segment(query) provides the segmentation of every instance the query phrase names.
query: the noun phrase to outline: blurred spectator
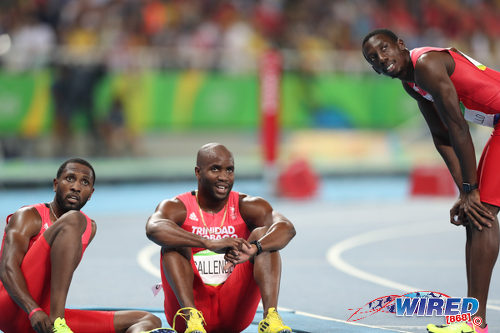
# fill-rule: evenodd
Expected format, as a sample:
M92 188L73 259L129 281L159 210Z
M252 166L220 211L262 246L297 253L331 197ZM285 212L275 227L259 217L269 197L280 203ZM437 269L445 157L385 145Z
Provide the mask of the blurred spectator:
M124 108L123 102L120 97L116 96L113 99L109 112L103 121L100 122L100 127L101 135L104 139L105 146L102 152L107 156L126 156L137 151L135 144L136 141L132 134L128 129L126 125L125 109Z
M23 6L17 8L11 12L15 17L11 22L12 24L8 27L10 36L11 44L10 49L6 54L4 60L4 65L11 70L22 71L27 69L38 68L45 66L49 63L51 53L55 46L55 31L47 24L38 20L36 9L32 2L23 2Z
M36 1L12 1L2 4L0 30L8 33L12 41L11 51L4 57L12 59L13 66L37 66L53 49L56 39L63 46L69 43L74 48L94 47L88 55L94 56L93 61L102 61L111 54L127 52L133 55L121 57L137 64L172 67L185 67L239 71L254 70L257 58L263 49L271 46L300 51L312 44L313 52L333 50L358 50L361 37L374 28L387 27L399 32L410 45L423 44L431 45L442 44L444 40L457 45L467 52L496 60L500 58L499 53L495 46L500 33L500 1L481 0L261 0L250 2L239 0L85 0L73 1L65 0L40 0ZM146 54L139 47L150 47ZM148 57L147 59L137 59L137 55Z
M362 61L359 50L362 37L374 28L387 27L398 32L410 48L417 45L456 45L462 51L495 68L500 68L500 0L259 0L253 1L237 0L37 0L0 1L0 67L18 70L54 67L53 98L56 118L55 134L60 143L65 142L71 137L73 119L76 114L84 115L90 136L99 140L103 127L111 128L111 132L121 133L128 119L119 117L122 102L116 100L104 125L96 121L94 106L95 91L104 73L109 72L139 73L147 68L217 70L232 73L254 73L260 56L268 48L280 48L284 54L285 70L297 70L303 79L305 99L310 93L306 90L317 74L329 71L359 72L368 70ZM119 155L121 149L111 142L116 141L107 136L108 147ZM312 110L317 109L314 102L308 101Z
M103 74L102 66L96 65L65 65L59 67L55 74L54 83L52 89L55 113L56 156L66 156L70 154L68 142L74 139L75 127L74 121L78 114L83 114L86 127L91 135L89 139L87 150L92 154L98 153L100 148L98 143L100 138L99 125L96 120L95 111L95 89Z

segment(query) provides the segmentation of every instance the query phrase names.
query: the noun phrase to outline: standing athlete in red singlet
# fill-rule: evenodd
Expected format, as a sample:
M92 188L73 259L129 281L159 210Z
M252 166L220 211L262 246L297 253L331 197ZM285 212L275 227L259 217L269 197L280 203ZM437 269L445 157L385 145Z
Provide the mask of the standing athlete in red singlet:
M87 161L75 158L67 161L61 165L53 182L54 200L48 203L23 207L8 217L0 253L0 330L6 333L26 333L30 332L47 333L51 332L68 333L74 331L78 333L107 333L122 332L126 333L143 332L161 326L161 320L152 314L141 311L93 311L65 309L67 295L73 274L79 263L86 248L96 234L96 223L80 210L90 198L94 190L95 173L92 167ZM166 330L153 330L157 332L166 332Z
M363 40L362 49L363 55L377 73L400 79L406 92L416 100L430 130L436 148L444 160L460 191L459 198L450 211L450 222L456 225L464 225L466 229L466 260L468 291L468 296L479 300L479 309L474 317L479 317L474 322L481 322L481 326L476 326L471 323L457 323L447 326L427 325L429 332L484 332L488 330L485 319L488 293L492 271L498 255L500 239L497 214L500 206L500 174L498 167L500 161L500 73L490 69L453 48L448 49L425 47L409 51L402 40L389 30L379 29L368 34ZM477 169L475 152L466 120L494 128L492 135L485 147Z
M261 296L264 308L264 318L259 324L259 333L290 333L291 329L283 324L276 310L281 274L281 261L279 251L295 236L295 230L291 222L282 215L274 212L269 203L263 199L231 191L234 180L234 163L232 153L223 145L212 143L203 146L198 152L195 173L198 180L198 190L182 194L172 199L162 201L148 221L146 227L148 237L162 247L161 260L162 281L165 295L165 313L169 323L180 332L191 333L212 333L240 332L250 325L254 317ZM180 316L186 320L177 320Z

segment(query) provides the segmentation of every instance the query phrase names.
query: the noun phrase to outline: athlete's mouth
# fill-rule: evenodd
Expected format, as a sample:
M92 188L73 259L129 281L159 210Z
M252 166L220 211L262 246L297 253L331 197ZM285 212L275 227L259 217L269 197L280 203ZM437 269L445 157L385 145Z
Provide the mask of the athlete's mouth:
M224 194L226 193L229 187L227 184L216 184L215 187L217 193Z
M389 73L393 71L395 67L394 63L392 63L386 67L385 70L388 74Z
M75 195L67 195L66 197L67 201L73 204L81 202L80 201L80 200L79 196Z

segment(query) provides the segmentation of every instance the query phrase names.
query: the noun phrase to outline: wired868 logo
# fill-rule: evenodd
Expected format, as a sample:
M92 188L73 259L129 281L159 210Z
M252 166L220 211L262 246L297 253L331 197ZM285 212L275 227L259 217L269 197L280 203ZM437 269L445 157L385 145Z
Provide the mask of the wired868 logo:
M473 322L477 327L482 324L480 317L471 318L477 311L480 303L474 298L453 298L443 293L432 291L418 291L401 295L390 295L377 298L356 309L349 309L355 311L346 321L357 321L373 315L380 312L391 313L399 317L419 316L423 317L444 316L447 324L464 321Z

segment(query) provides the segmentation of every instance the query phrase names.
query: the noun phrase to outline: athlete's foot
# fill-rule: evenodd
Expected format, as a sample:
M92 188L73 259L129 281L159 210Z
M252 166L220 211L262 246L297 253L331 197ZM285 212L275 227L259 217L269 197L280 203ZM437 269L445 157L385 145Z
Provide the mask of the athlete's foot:
M291 328L287 326L283 323L281 318L275 308L269 308L268 311L267 316L259 323L258 328L258 333L292 333Z
M482 328L478 326L473 325L471 322L467 322L467 324L475 330L475 332L480 333L488 333L488 325L487 325L483 328Z
M194 308L190 307L186 307L178 310L174 317L174 330L175 328L176 317L179 316L186 320L186 329L183 333L206 333L206 330L204 328L205 321L201 312ZM187 310L188 314L183 313Z
M53 332L56 333L73 333L71 329L67 326L65 319L63 318L58 317L54 322L53 327Z
M476 333L477 331L475 330L465 322L458 322L448 325L437 325L431 324L427 325L427 331L433 333Z

